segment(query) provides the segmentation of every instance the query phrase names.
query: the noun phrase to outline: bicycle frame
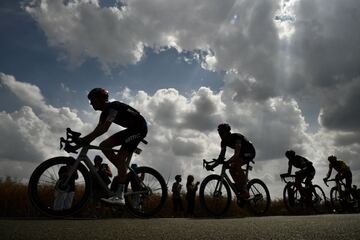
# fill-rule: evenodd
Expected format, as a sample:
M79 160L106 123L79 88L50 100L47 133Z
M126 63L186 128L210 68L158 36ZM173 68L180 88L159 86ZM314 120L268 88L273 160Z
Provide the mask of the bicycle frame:
M283 180L286 184L289 183L293 183L295 188L295 189L299 190L300 194L302 197L306 197L307 196L303 196L305 189L305 187L303 185L307 186L306 185L305 179L300 183L300 187L299 189L297 185L296 187L295 181L296 175L290 175L286 176L282 178ZM311 183L309 187L311 188L315 187L314 186L311 181ZM286 180L286 178L292 178L293 180L294 181L288 180Z
M325 185L329 187L327 183L328 182L333 182L331 181L335 182L335 186L338 188L340 196L342 197L346 192L346 186L342 179L339 180L334 178L332 179L330 179L325 182ZM350 190L349 194L353 195L352 191Z
M74 164L70 167L69 173L64 183L66 185L68 184L79 165L82 161L86 165L90 172L91 176L93 176L100 187L108 196L110 196L114 194L108 187L104 182L103 180L97 172L96 169L90 159L88 158L87 153L90 149L101 150L110 150L115 152L119 152L121 150L111 149L107 149L92 145L83 146L78 156L75 160ZM126 165L128 170L136 176L136 180L139 184L143 185L143 183L138 177L135 171L129 165L130 162L133 154L135 152L141 152L141 149L138 148L128 156L126 160ZM131 195L143 193L146 193L146 191L136 191L138 192L126 193L123 195Z
M221 177L221 181L217 184L220 184L220 186L216 186L215 189L222 189L222 182L224 181L228 182L227 183L235 194L237 195L238 193L238 191L235 184L230 178L226 172L227 168L226 164L223 163L221 171L222 172L218 175ZM250 166L250 162L247 162L245 170L243 167L242 169L245 173L246 179L248 183L248 172L252 170L252 166Z

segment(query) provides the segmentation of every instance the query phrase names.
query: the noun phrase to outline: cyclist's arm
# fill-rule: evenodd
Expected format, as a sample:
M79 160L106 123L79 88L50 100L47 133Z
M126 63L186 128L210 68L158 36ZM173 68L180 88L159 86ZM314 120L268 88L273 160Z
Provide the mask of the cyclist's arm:
M82 137L82 141L89 143L91 142L99 136L100 136L106 132L109 128L111 124L115 119L118 113L118 111L114 109L109 109L109 111L105 114L103 111L100 117L99 122L95 129L89 134L83 138Z
M219 155L218 159L225 159L226 147L226 146L222 141L221 143L221 151Z
M331 176L332 170L333 167L330 165L329 166L329 170L326 176L326 180L327 179Z
M100 136L105 133L106 133L110 126L112 122L108 121L103 121L105 122L99 122L95 129L92 132L81 139L84 142L89 143L91 142L99 136Z
M287 174L290 175L291 175L292 167L292 163L291 165L290 159L288 165L288 170Z

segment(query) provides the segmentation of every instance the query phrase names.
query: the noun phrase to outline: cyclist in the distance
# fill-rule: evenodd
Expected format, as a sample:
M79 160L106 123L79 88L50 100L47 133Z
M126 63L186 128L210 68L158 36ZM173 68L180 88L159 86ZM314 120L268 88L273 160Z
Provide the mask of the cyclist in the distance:
M326 177L324 179L326 182L331 175L332 171L332 169L334 169L338 172L335 178L337 181L337 182L343 179L345 179L346 183L345 186L347 191L348 189L349 193L352 187L352 173L349 167L350 166L347 166L345 162L341 160L338 160L336 156L332 155L328 157L329 165L329 170Z
M103 150L103 152L108 159L114 164L118 171L118 176L115 178L118 182L118 187L115 193L115 195L108 198L102 198L101 200L111 204L117 204L122 205L125 203L124 198L124 185L127 171L126 160L129 156L136 148L140 142L147 134L147 124L145 119L137 110L126 104L118 101L109 102L108 97L108 91L102 88L94 88L89 92L88 97L93 108L97 111L101 111L99 121L95 129L87 135L79 140L80 143L88 144L98 137L107 132L111 124L114 123L126 129L116 133L100 143L99 146L108 149L121 145L120 151L117 155L113 150Z
M249 193L246 186L247 182L246 176L241 166L245 164L254 159L256 154L255 149L252 143L245 137L239 133L231 133L231 129L230 125L223 123L218 126L218 132L221 139L221 151L219 155L218 160L224 159L227 147L234 149L234 155L228 160L229 168L230 173L232 177L239 192L240 197L244 199L249 198Z
M290 175L292 171L293 166L300 169L299 171L295 172L295 185L298 189L302 189L301 184L304 179L305 179L305 187L309 190L312 184L312 179L314 178L315 174L315 168L313 167L313 163L304 157L299 155L296 155L294 151L293 150L289 150L287 151L286 151L285 155L288 159L288 172L284 174L281 174L281 177L285 177Z

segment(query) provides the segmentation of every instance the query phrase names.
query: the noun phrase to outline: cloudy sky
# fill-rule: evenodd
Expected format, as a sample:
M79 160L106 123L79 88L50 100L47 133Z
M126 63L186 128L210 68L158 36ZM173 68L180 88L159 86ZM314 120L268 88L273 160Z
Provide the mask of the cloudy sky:
M360 2L356 0L221 0L148 0L26 0L22 1L2 0L0 5L0 177L9 176L25 180L39 163L50 157L66 154L59 150L59 139L68 127L86 134L95 126L99 113L93 111L86 97L88 91L95 87L106 87L110 92L110 98L125 102L137 108L149 122L148 145L142 147L144 152L132 160L140 165L150 165L159 170L172 183L175 174L194 174L196 179L201 181L208 173L202 167L202 159L216 158L220 150L216 126L222 122L228 122L234 131L246 135L254 144L257 150L256 163L250 176L264 179L274 197L280 197L283 185L278 176L288 169L284 153L290 147L313 162L317 172L314 181L320 184L327 171L327 156L333 154L346 161L351 166L354 184L360 184L360 110L358 106L360 99ZM112 133L122 128L111 126Z

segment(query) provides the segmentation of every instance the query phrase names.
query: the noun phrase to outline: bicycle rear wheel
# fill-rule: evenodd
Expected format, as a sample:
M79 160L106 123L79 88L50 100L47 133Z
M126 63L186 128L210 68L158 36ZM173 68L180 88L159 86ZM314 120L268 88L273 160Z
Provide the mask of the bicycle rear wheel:
M269 191L267 187L264 182L259 179L253 179L248 182L247 186L250 196L248 200L249 207L252 212L258 215L265 214L269 208L270 204L270 196Z
M321 187L317 185L313 185L312 192L311 200L312 204L312 208L313 208L315 212L320 213L324 213L328 211L327 207L326 198L325 194Z
M225 214L229 208L231 203L231 193L229 185L224 181L222 181L220 175L208 175L202 182L200 186L199 193L200 202L202 207L211 215L215 217L219 217Z
M72 215L79 211L85 204L90 197L91 185L91 179L88 170L81 164L79 164L77 171L78 178L74 177L69 183L68 185L64 185L63 180L59 178L59 173L65 168L74 164L74 159L70 157L56 157L45 161L38 166L31 175L28 185L28 194L32 204L39 210L49 216L56 217L62 217Z
M154 215L160 211L164 204L166 200L167 196L167 186L163 178L160 173L153 169L149 167L139 167L135 169L136 174L132 173L132 172L127 175L125 186L125 203L128 210L133 214L138 217L150 217Z

